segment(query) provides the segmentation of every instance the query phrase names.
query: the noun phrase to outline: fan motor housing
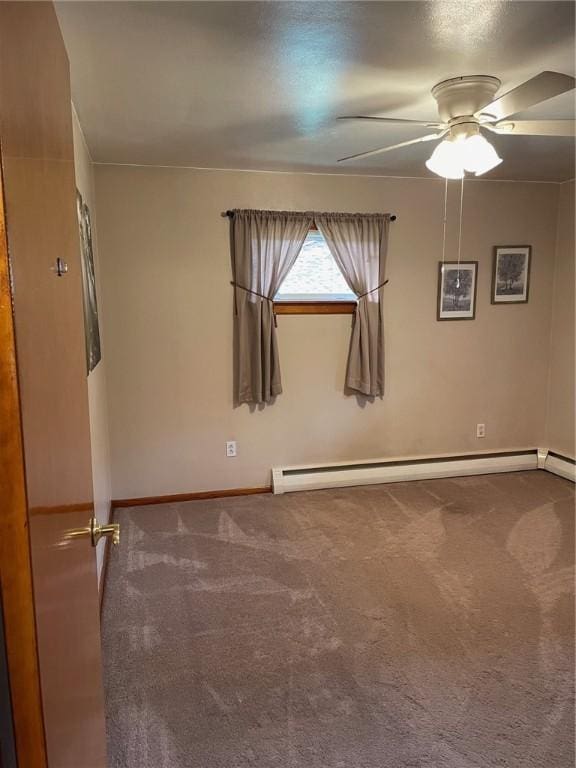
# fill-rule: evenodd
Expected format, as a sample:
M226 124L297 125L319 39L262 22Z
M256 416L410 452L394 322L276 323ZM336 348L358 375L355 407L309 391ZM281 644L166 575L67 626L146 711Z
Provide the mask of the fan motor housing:
M437 102L440 119L444 122L448 123L455 118L467 116L473 117L484 106L492 101L501 84L498 78L486 75L476 75L452 78L441 82L433 87L431 92Z

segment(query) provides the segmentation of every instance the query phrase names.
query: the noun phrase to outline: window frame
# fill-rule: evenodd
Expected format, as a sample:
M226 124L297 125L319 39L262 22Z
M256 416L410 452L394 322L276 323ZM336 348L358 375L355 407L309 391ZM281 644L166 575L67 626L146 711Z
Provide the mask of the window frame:
M327 299L317 300L319 299L300 299L296 300L274 300L273 305L274 313L277 315L313 314L324 315L333 314L337 315L344 314L354 314L357 306L357 300ZM318 228L314 222L309 228L309 231L318 231Z
M357 305L356 301L329 300L315 301L300 300L302 301L287 300L285 301L274 301L274 312L276 315L315 314L323 315L332 314L354 314Z

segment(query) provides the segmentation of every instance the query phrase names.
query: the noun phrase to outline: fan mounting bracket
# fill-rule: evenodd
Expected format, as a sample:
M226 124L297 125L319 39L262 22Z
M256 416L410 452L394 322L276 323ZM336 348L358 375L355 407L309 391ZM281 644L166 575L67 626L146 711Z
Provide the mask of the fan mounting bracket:
M448 124L456 118L466 117L468 121L472 123L471 117L492 101L501 85L501 81L495 77L487 75L475 75L452 78L441 82L433 87L431 92L437 102L440 119Z

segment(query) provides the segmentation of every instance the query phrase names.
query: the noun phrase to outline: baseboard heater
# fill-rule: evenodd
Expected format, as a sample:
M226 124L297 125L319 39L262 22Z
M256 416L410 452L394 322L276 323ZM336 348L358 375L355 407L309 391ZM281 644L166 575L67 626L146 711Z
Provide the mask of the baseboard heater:
M531 470L542 468L561 474L560 469L556 470L559 460L553 460L554 454L546 452L544 458L540 449L527 449L525 450L420 458L386 459L357 462L276 468L272 469L273 493L278 494L295 491L333 488L371 484L377 484L429 479ZM541 466L543 457L546 466ZM572 472L576 468L572 465Z
M576 483L576 460L551 451L539 451L539 468L544 469L571 481Z

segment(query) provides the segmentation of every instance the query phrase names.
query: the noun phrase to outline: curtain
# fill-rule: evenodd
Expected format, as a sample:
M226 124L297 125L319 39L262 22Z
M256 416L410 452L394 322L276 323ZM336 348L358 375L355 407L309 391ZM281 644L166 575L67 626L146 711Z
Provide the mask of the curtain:
M358 298L349 350L346 378L347 387L364 395L382 396L384 392L384 338L382 298L390 214L317 214L314 218L316 223L350 288Z
M234 210L231 219L231 245L233 278L235 287L234 370L234 403L268 403L282 391L276 330L273 311L273 298L297 258L313 220L310 214L272 211Z

